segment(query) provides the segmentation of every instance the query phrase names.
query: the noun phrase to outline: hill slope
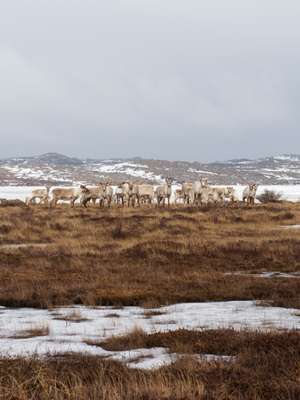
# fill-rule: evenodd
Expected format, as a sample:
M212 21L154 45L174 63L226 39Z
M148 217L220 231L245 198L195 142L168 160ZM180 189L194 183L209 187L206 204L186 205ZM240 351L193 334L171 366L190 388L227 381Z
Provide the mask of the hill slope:
M300 155L294 154L263 158L255 160L245 159L236 159L223 162L202 163L198 162L172 161L134 158L130 159L114 159L110 160L90 159L81 160L56 153L48 153L43 155L34 157L14 158L0 160L0 185L67 185L81 182L94 184L103 179L110 178L116 183L126 180L145 181L156 183L162 182L165 176L172 176L178 182L195 180L202 176L206 176L211 184L243 184L254 181L260 184L300 184Z

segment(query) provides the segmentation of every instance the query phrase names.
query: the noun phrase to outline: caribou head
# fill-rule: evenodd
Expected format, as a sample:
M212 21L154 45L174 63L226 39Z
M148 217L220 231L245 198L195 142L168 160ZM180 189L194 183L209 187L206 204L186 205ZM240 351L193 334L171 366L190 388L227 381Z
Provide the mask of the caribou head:
M168 187L171 187L173 180L173 178L169 177L166 178L166 183Z

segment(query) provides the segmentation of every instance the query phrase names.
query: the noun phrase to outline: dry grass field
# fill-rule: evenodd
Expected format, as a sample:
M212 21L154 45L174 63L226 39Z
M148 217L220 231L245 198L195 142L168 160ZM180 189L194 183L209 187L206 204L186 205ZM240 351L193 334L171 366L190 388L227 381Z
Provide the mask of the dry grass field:
M140 305L146 308L179 302L230 300L257 300L270 305L300 308L300 277L293 278L277 276L266 278L257 274L268 271L300 272L300 230L281 227L300 223L300 204L278 203L250 208L238 206L202 209L175 207L169 209L145 208L128 209L70 208L63 205L54 210L41 207L0 207L0 304L11 307L24 306L50 308L57 305L77 304L94 305ZM184 356L170 366L150 371L130 369L119 363L96 357L70 355L41 359L0 359L0 399L55 399L86 399L129 400L180 399L257 400L262 399L283 400L300 399L300 331L259 332L222 330L189 331L181 330L170 333L155 333L148 335L138 330L123 337L113 337L97 344L108 350L128 350L138 348L165 347ZM192 357L201 352L235 357L231 362L199 362ZM65 316L66 321L71 318L79 323L80 315Z
M253 272L274 271L291 272L300 271L300 235L298 229L283 229L282 225L300 223L300 206L286 203L248 208L230 207L226 208L194 209L174 208L162 210L146 208L140 209L100 209L91 207L85 209L62 206L56 209L7 207L0 208L0 304L10 306L50 307L56 305L76 304L95 305L132 305L155 306L185 301L234 300L254 299L289 307L300 307L300 279L278 278L269 279L247 274ZM236 272L248 273L243 275Z

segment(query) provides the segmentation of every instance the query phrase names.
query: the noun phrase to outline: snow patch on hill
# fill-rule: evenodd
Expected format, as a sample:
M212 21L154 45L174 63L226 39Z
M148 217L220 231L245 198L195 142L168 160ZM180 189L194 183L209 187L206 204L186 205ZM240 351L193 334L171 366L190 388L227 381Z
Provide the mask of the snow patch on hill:
M300 161L300 157L299 155L287 154L282 154L284 155L279 155L274 157L275 160L288 161Z
M203 170L196 169L192 168L189 168L188 171L189 172L200 174L209 175L213 175L217 176L221 174L219 174L214 172Z
M156 175L150 171L148 166L143 164L137 164L129 162L117 162L119 163L114 163L104 164L106 163L93 164L90 168L91 171L109 174L125 174L133 177L138 178L154 181L159 181L159 182L163 181L162 175Z
M72 177L64 173L64 171L59 171L54 169L50 167L44 167L43 169L39 168L34 168L18 166L3 166L3 168L13 174L15 178L20 179L28 180L32 179L36 179L48 181L48 180L53 181L71 183L73 182Z

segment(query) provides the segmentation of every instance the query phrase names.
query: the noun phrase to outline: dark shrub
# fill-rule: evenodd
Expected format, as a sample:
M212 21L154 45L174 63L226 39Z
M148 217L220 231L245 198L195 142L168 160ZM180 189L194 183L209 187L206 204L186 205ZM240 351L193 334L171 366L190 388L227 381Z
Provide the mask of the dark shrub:
M282 197L281 193L277 193L271 190L267 190L267 188L261 195L257 196L257 199L262 203L273 203L280 202Z

